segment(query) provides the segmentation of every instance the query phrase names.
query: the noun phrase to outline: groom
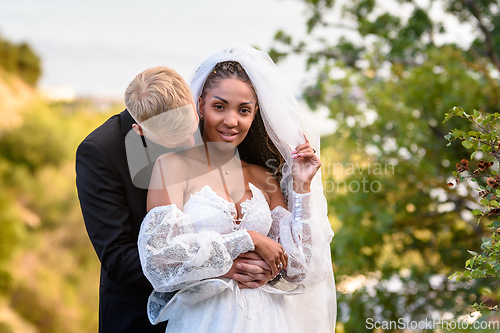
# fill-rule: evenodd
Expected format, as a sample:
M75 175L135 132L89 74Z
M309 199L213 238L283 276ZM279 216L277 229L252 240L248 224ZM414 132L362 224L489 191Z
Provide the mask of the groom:
M127 160L134 160L126 151L125 140L134 139L142 144L149 159L153 164L158 155L167 151L164 147L170 148L195 142L190 132L183 142L179 142L178 137L172 137L160 142L154 138L148 138L148 132L137 123L134 119L138 113L149 113L150 117L180 107L193 104L193 99L189 87L178 73L166 67L156 67L142 72L131 82L126 93L126 110L112 117L86 137L79 146L76 155L76 183L84 221L89 237L101 263L99 298L99 333L164 333L166 328L166 322L154 326L150 324L146 311L147 300L153 289L143 274L137 248L137 239L142 220L146 214L146 203L147 189L135 184ZM240 282L240 286L254 287L267 283L272 275L262 268L268 265L253 252L235 260L233 266L228 274ZM198 122L198 116L185 118L192 122L192 129ZM142 175L150 173L151 167L147 164L143 169Z

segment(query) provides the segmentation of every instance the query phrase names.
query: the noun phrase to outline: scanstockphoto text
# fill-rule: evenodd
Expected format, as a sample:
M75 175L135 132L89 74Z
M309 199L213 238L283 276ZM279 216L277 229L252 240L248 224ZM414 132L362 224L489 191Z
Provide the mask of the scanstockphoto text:
M408 330L412 332L422 332L422 330L454 330L458 329L462 330L473 329L500 329L500 322L494 321L477 321L473 322L463 321L449 321L436 318L432 319L426 319L418 321L401 318L397 320L376 320L372 318L367 318L365 322L365 329L377 329L388 330L393 329Z
M373 179L373 176L392 176L395 172L395 165L390 163L380 164L382 163L344 163L336 162L332 163L329 159L322 160L321 171L325 193L342 192L347 192L354 193L358 192L371 193L379 193L382 189L382 184L379 180ZM266 164L272 174L287 173L283 171L284 165L279 165L275 159L269 159ZM356 179L351 178L355 175L359 175Z

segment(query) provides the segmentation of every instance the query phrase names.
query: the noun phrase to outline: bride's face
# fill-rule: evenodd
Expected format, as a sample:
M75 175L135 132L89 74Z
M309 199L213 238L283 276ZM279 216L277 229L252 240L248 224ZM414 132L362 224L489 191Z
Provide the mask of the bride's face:
M230 143L236 147L243 141L247 134L257 111L255 93L250 84L235 78L227 78L219 81L216 85L205 92L205 98L199 98L200 114L204 121L203 134L203 140L206 142L223 142Z

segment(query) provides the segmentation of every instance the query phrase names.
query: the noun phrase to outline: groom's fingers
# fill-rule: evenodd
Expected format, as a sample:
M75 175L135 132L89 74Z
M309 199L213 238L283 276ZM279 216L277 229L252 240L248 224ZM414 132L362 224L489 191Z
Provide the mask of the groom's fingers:
M263 273L250 273L247 271L243 271L237 270L234 275L238 275L238 279L237 279L233 277L235 280L247 282L251 281L255 281L263 284L268 282L271 278L272 280L272 275L271 271L263 271Z
M271 270L269 266L265 261L261 260L239 260L239 261L236 266L237 269L251 273L264 273L265 271L269 271L269 274Z
M237 273L233 275L233 279L251 288L256 288L263 285L269 281L269 276L262 274L251 275L243 274L239 274Z
M259 284L260 285L262 285L268 282L271 278L271 274L241 274L235 273L240 276L240 280L243 282L255 282Z

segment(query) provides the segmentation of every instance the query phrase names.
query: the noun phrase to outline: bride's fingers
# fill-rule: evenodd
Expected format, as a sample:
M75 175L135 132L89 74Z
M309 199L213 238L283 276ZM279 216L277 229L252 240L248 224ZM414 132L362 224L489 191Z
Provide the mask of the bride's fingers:
M293 154L292 153L292 158L300 154L308 153L312 153L315 154L316 152L313 148L309 147L307 148L301 149L297 151Z
M276 265L278 269L278 273L282 271L284 269L286 270L288 265L287 254L286 256L286 251L282 250L284 251L280 254L278 261L279 260L276 264Z
M242 259L255 260L262 260L261 256L256 253L256 252L251 251L249 252L243 253L238 256L238 258Z
M281 262L282 266L281 269L285 269L286 270L288 265L286 255L285 257L286 252L284 252L281 256Z
M311 149L306 149L301 151L296 154L292 155L292 159L299 158L297 157L302 157L306 155L309 156L315 156L317 157L316 153Z
M297 153L303 150L310 148L312 149L310 144L309 143L306 143L296 146L294 152L291 153Z
M268 266L269 265L271 269L272 277L275 277L279 272L280 271L277 266L278 266L278 263L274 261L270 262L268 262Z
M312 152L307 152L309 153L301 153L291 158L294 159L298 159L302 158L307 159L314 164L321 165L321 161L320 160L316 154Z
M274 277L278 275L284 267L283 262L282 264L281 258L279 259L280 261L276 263L277 270L275 274L272 276Z
M292 153L292 154L296 154L307 151L311 151L315 153L317 151L309 144L311 143L306 143L304 144L298 145Z

